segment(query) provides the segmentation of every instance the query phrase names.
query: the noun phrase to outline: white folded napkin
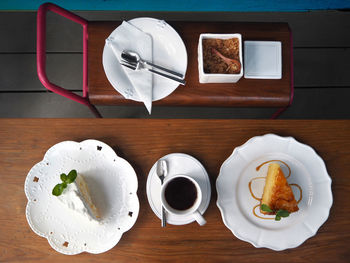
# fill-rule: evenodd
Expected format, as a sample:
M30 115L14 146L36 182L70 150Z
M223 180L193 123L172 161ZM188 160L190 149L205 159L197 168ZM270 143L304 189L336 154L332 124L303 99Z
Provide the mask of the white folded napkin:
M152 37L148 34L127 22L124 21L115 31L112 37L106 38L106 44L111 47L116 57L120 62L121 58L121 54L123 50L130 50L138 53L142 59L149 61L153 61L152 46ZM121 94L126 98L135 91L148 110L149 114L151 114L152 104L153 96L152 98L153 81L153 77L151 72L144 70L134 70L121 66L121 69L119 70L120 76L118 74L118 84L121 88L121 89L126 91L126 94Z

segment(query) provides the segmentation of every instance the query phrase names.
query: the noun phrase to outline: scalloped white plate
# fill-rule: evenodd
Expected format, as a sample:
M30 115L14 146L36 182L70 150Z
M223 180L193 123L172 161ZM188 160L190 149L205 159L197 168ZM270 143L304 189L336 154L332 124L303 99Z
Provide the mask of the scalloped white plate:
M236 147L231 155L222 165L216 184L218 195L217 205L221 212L224 223L237 238L248 242L257 247L264 247L279 251L285 249L297 247L309 238L315 235L321 225L327 220L332 203L331 181L323 161L311 147L301 143L290 137L282 137L272 134L253 137L240 147ZM276 159L287 163L291 169L291 175L288 179L289 183L301 185L303 198L299 204L299 211L294 213L280 221L260 219L254 216L251 209L260 202L252 198L247 185L252 178L260 176L266 176L268 164L263 166L258 172L255 168L263 162ZM261 196L264 185L264 180L256 180L252 188L255 196ZM293 187L294 194L297 200L299 196L298 189Z
M139 211L139 201L137 195L138 182L135 171L127 161L117 156L111 147L104 143L96 140L86 140L82 142L65 141L52 146L46 153L42 161L33 166L27 176L24 188L28 201L26 209L26 218L33 231L40 236L47 238L50 245L58 252L69 255L87 252L96 254L104 252L114 247L119 241L123 233L129 230L135 224ZM68 172L74 168L83 175L88 185L93 201L100 211L102 215L100 222L91 221L78 213L67 208L52 194L53 187L60 182L60 174Z

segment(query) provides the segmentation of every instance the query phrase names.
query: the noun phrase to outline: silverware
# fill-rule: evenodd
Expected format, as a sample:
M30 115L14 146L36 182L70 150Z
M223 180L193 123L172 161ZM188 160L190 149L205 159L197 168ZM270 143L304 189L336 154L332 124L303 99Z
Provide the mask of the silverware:
M161 185L163 185L163 183L164 179L167 174L167 164L165 160L159 160L156 165L156 172L161 181ZM166 226L166 218L165 209L162 204L161 209L161 226L164 227Z
M159 75L166 78L170 79L179 83L183 85L185 85L186 81L182 79L161 72L150 68L144 67L139 63L134 63L121 59L121 60L120 64L133 70L143 70L141 69L147 70L151 72Z
M159 69L162 71L166 72L181 78L182 80L184 77L184 75L180 73L174 71L163 67L152 63L148 61L142 59L137 52L124 50L121 55L121 58L132 63L142 64L142 66L148 68L152 69L152 67Z

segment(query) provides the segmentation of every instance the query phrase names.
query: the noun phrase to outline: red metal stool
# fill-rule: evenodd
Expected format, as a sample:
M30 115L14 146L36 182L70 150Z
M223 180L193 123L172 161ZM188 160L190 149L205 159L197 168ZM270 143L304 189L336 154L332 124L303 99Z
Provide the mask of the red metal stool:
M39 7L37 18L37 70L40 81L47 89L65 97L73 100L84 105L88 106L95 116L101 118L101 115L93 104L92 105L89 99L88 78L88 21L76 15L71 12L51 3L45 3ZM49 81L46 75L46 14L48 10L54 12L83 26L83 97L54 84ZM275 119L292 104L294 94L293 71L293 45L292 34L290 31L290 91L288 105L285 105L277 110L271 117L271 119ZM93 101L93 90L91 87L91 98ZM181 96L187 95L183 91ZM193 71L190 77L193 76ZM195 81L192 77L192 82ZM91 35L90 40L93 38Z
M45 3L39 7L37 15L37 70L38 76L42 84L49 90L60 95L73 100L84 105L88 106L93 113L96 117L100 118L102 117L94 105L91 104L88 97L88 73L87 69L88 34L87 28L88 24L88 21L54 4L50 3ZM52 11L83 26L83 96L78 95L70 91L51 83L47 77L46 72L46 15L47 11Z

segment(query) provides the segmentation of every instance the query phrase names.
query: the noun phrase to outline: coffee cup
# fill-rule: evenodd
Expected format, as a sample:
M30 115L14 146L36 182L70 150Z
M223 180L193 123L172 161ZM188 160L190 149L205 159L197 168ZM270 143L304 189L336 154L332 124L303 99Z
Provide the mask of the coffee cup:
M179 174L181 175L175 175L170 177L166 177L161 190L161 202L166 211L171 214L178 216L190 216L196 220L199 225L203 225L207 222L200 213L198 209L202 201L202 192L200 187L198 183L194 179L189 176Z

